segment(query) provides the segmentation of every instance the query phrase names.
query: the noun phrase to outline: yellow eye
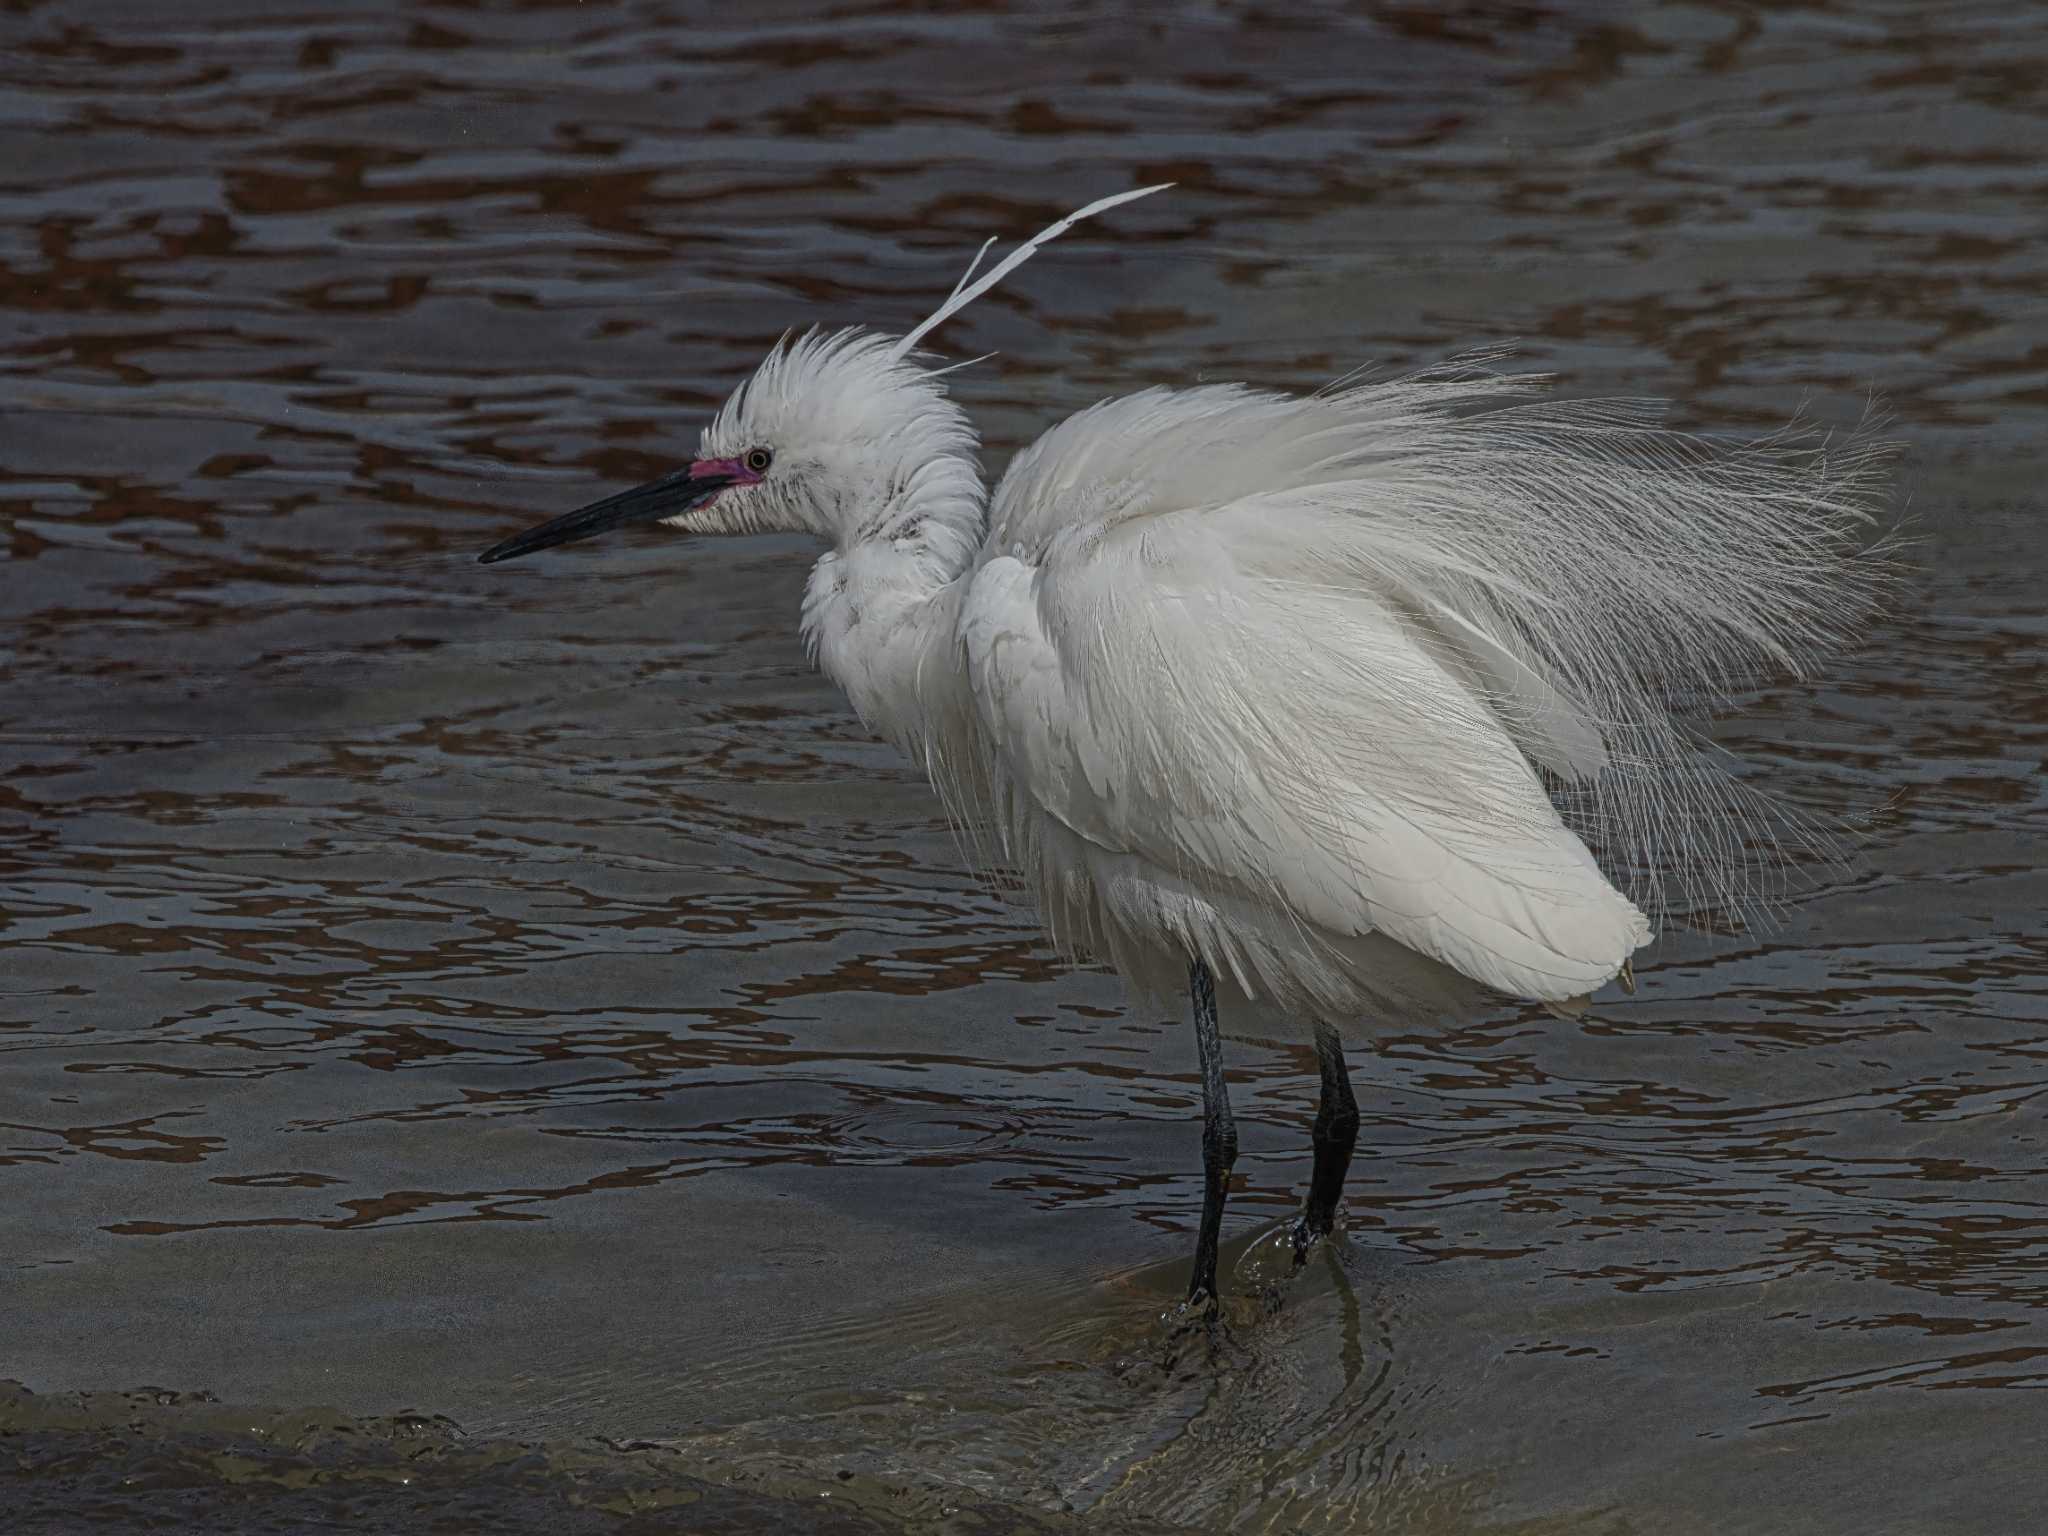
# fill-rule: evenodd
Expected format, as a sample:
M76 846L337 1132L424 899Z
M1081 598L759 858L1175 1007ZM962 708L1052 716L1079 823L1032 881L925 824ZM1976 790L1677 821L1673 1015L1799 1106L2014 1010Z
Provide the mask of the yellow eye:
M747 452L743 461L745 468L756 474L765 473L772 463L772 452L766 448L758 447Z

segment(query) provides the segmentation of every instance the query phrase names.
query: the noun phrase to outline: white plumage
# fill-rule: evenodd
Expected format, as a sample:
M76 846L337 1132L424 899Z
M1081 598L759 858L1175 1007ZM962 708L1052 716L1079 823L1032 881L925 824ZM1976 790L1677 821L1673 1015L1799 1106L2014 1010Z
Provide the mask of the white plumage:
M924 765L978 858L1021 876L1062 948L1107 960L1146 992L1170 995L1191 972L1204 1062L1208 1191L1192 1295L1214 1292L1216 1235L1234 1139L1217 1051L1210 974L1265 1015L1314 1027L1325 1078L1316 1177L1296 1253L1329 1229L1356 1119L1333 1026L1399 1026L1497 994L1567 1008L1618 976L1652 933L1649 912L1756 901L1790 823L1696 747L1681 721L1764 674L1799 671L1847 637L1879 588L1885 566L1863 548L1883 452L1863 434L1841 447L1805 436L1722 450L1661 428L1643 406L1548 400L1540 377L1502 372L1489 354L1406 378L1295 397L1230 385L1141 391L1073 415L1019 454L989 495L972 426L913 346L1068 225L1156 188L1092 204L1027 243L900 340L854 330L785 340L724 405L690 467L509 540L484 556L499 559L649 518L700 534L803 529L826 541L802 605L804 639L868 725Z
M1795 436L1717 453L1629 403L1548 401L1540 376L1503 373L1483 354L1403 379L1295 397L1230 385L1144 390L1072 415L1019 454L990 497L979 472L974 428L910 346L1066 227L1145 191L1092 204L1025 245L902 340L855 330L784 340L720 410L691 469L506 542L493 559L652 515L696 534L805 529L827 541L803 600L804 639L868 725L923 763L977 855L1020 874L1063 948L1109 961L1147 992L1170 993L1198 957L1239 993L1305 1017L1348 1021L1470 1003L1479 990L1565 1005L1611 981L1652 933L1644 908L1754 900L1785 823L1692 743L1680 720L1763 674L1799 670L1841 641L1868 606L1884 567L1859 550L1882 454L1865 436L1841 448Z
M1080 411L1019 454L989 497L971 424L910 346L1070 223L1142 192L1097 203L1031 241L903 340L853 330L784 341L707 427L695 470L772 455L759 481L716 487L662 520L694 533L808 529L829 543L805 593L803 635L867 724L922 763L982 861L1020 874L1063 948L1109 961L1147 992L1170 994L1199 956L1235 991L1302 1018L1398 1023L1490 993L1566 1005L1612 980L1653 931L1644 909L1753 900L1783 823L1690 741L1680 719L1765 673L1799 670L1841 641L1868 605L1880 564L1858 555L1880 459L1866 437L1843 448L1796 437L1722 452L1665 429L1640 405L1547 400L1540 377L1499 372L1499 356L1478 355L1408 378L1295 397L1230 385L1147 390Z
M994 822L1059 937L1162 992L1176 986L1190 952L1289 1014L1410 1024L1417 1003L1459 1001L1441 968L1505 995L1563 1004L1598 989L1652 936L1644 913L1609 881L1564 813L1607 846L1646 904L1751 897L1779 822L1688 741L1673 710L1824 652L1864 608L1877 566L1854 558L1875 462L1865 446L1838 454L1781 442L1717 458L1626 406L1541 402L1540 379L1499 375L1475 358L1434 373L1301 399L1227 386L1147 391L1101 404L1055 427L1019 456L998 487L954 627L981 736L944 744L933 774L977 820Z
M705 432L704 461L771 449L769 477L672 520L695 532L805 527L831 542L806 589L804 636L868 725L923 763L979 856L1021 875L1062 947L1109 961L1149 993L1171 993L1197 954L1240 992L1297 1015L1390 1024L1475 1000L1473 988L1563 1004L1605 985L1652 933L1642 907L1751 898L1776 829L1767 809L1690 743L1679 717L1759 675L1800 668L1839 641L1866 606L1877 567L1856 553L1878 467L1873 450L1784 440L1717 455L1625 404L1545 401L1540 377L1497 373L1485 356L1405 379L1292 398L1231 385L1139 392L1075 414L1021 453L986 498L971 427L938 380L885 337L854 331L802 337L778 349Z

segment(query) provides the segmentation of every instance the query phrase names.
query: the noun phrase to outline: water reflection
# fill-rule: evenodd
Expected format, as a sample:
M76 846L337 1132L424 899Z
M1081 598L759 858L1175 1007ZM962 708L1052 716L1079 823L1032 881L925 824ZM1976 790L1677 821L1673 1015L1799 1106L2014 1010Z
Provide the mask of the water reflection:
M114 1446L136 1404L49 1396L154 1380L247 1403L450 1412L472 1431L538 1440L622 1499L688 1478L785 1499L845 1492L849 1528L938 1528L969 1504L988 1529L1047 1529L1063 1517L1271 1529L2022 1529L2034 1518L2048 1221L2042 1126L2048 625L2040 471L2041 20L2012 7L1466 6L1314 12L1073 6L704 16L681 6L320 9L212 0L174 24L130 0L53 0L19 14L0 65L0 285L7 688L0 716L0 1171L11 1211L0 1311L45 1325L9 1333L0 1368L38 1390L9 1435L86 1435L104 1466L242 1454L187 1421ZM708 407L786 324L922 316L981 238L1027 231L1105 184L1182 183L1024 273L947 342L1001 355L958 379L999 460L1053 414L1138 383L1219 375L1308 388L1365 360L1392 367L1512 333L1574 390L1673 394L1688 425L1765 429L1798 406L1846 423L1879 386L1907 438L1924 582L1828 682L1772 690L1724 738L1802 804L1847 821L1859 855L1768 932L1670 936L1631 997L1572 1027L1509 1009L1451 1036L1396 1035L1356 1064L1363 1122L1346 1240L1279 1296L1261 1240L1298 1197L1315 1071L1302 1048L1256 1038L1232 1048L1245 1144L1230 1252L1240 1306L1215 1342L1168 1324L1197 1195L1194 1053L1181 1028L1052 963L1028 915L965 876L927 792L804 665L792 634L803 549L627 541L479 582L470 557L502 532L666 467ZM500 1446L458 1479L506 1530L558 1508ZM61 1526L101 1495L38 1470L19 1482ZM581 1437L669 1457L651 1483ZM367 1431L340 1463L382 1475Z

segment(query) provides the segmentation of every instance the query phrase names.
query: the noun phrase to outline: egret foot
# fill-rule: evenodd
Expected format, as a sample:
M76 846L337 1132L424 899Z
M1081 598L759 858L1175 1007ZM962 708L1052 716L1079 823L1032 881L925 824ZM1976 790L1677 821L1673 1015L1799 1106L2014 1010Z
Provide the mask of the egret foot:
M1205 1293L1199 1296L1191 1295L1171 1308L1160 1320L1168 1327L1168 1341L1178 1347L1194 1336L1201 1335L1213 1343L1225 1325L1225 1314L1220 1299L1213 1294Z
M1331 1228L1327 1226L1319 1227L1312 1225L1308 1216L1305 1214L1296 1218L1290 1233L1294 1268L1298 1269L1304 1265L1315 1245L1330 1234Z

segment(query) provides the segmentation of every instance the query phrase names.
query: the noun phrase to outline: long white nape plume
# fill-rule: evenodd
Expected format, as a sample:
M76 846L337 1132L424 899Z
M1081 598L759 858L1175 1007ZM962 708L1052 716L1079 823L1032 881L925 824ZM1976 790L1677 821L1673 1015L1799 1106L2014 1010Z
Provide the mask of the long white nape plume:
M997 285L1005 277L1032 257L1040 247L1063 234L1075 224L1115 207L1169 189L1174 183L1163 183L1102 198L1062 218L1021 245L971 286L967 284L992 242L986 241L947 300L931 315L901 339L890 352L892 360L906 357L929 333Z

